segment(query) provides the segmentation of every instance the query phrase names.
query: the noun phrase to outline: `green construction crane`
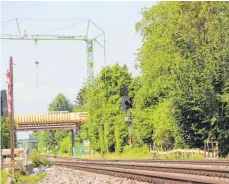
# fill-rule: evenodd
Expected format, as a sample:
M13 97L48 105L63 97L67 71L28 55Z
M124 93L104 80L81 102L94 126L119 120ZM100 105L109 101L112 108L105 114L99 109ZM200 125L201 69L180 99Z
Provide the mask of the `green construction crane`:
M104 50L104 63L106 59L105 56L105 32L94 23L93 22L89 20L84 20L87 21L87 29L85 35L77 35L79 36L73 35L67 35L69 36L61 35L54 35L56 34L49 35L39 34L41 35L26 34L26 32L24 29L24 33L22 36L21 31L19 25L19 19L15 19L11 20L2 22L2 26L4 26L3 23L11 21L15 23L16 23L17 27L18 35L9 34L3 33L5 34L1 34L1 39L16 40L34 40L37 45L38 40L71 40L84 41L86 42L87 60L87 78L89 81L93 78L94 74L93 65L94 67L93 54L93 45L96 43L100 45ZM92 38L89 38L88 35L90 25L92 25L96 27L100 32L99 34ZM99 37L103 37L103 44L101 44L98 40ZM59 28L55 30L61 29L65 29L63 28ZM36 20L40 20L38 19L33 19ZM49 19L44 19L47 20Z

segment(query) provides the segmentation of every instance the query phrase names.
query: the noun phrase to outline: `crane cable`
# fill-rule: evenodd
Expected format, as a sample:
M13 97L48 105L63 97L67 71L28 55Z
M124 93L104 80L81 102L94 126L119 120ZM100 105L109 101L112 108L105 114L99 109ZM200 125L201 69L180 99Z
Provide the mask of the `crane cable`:
M36 82L37 92L37 96L39 96L39 74L38 76L39 72L39 66L38 68L39 64L38 57L39 54L38 53L37 40L35 40L35 42L36 46L35 46L37 51L36 52L36 59L35 57L36 60L35 61L37 73L36 78Z
M77 23L66 26L59 28L51 30L41 33L39 34L45 34L57 31L62 30L67 28L74 27L76 25L86 22L86 20L79 22L77 22Z
M36 61L35 62L37 69L37 76L36 80L37 90L38 94L37 94L39 97L39 83L38 78L39 80L38 76L38 72L39 74L38 69L39 63L40 62Z

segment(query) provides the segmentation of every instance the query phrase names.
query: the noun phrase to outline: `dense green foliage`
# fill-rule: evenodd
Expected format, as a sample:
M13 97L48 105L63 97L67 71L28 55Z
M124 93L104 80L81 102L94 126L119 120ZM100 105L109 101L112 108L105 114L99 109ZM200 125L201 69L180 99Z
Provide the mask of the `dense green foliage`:
M9 177L14 177L16 181L16 184L22 184L20 183L25 182L29 184L34 184L38 182L39 180L43 179L46 175L46 173L42 173L35 175L31 176L29 175L25 175L26 173L24 172L22 167L17 167L13 166L14 168L14 174L12 174L12 167L7 173L6 169L2 169L1 172L1 184L6 184L8 176Z
M115 151L120 152L122 151L124 145L128 144L128 128L124 121L124 115L121 108L121 96L128 95L129 90L129 86L131 83L131 77L126 66L121 67L117 64L106 67L102 69L99 76L95 79L94 83L88 86L85 91L84 98L85 105L88 112L88 121L83 127L81 134L83 139L89 139L90 141L91 148L102 153L113 152Z
M69 136L70 134L70 132L66 130L58 130L54 131L42 131L34 133L33 136L38 138L38 146L41 151L44 151L46 148L46 151L50 150L51 151L55 153L55 152L59 151L62 153L66 153L70 154L71 152L71 144ZM72 105L66 97L62 94L58 94L54 100L49 105L49 111L72 111ZM68 147L67 152L64 148L60 148L61 145L64 145L64 147ZM67 140L69 137L69 140L70 141L66 142L66 138ZM57 151L56 146L58 146L58 150Z
M89 113L89 120L84 126L82 137L90 139L93 149L103 152L114 151L114 146L118 152L122 151L123 146L127 144L128 133L121 110L120 100L122 95L128 94L134 97L134 107L132 111L133 116L134 138L134 142L135 146L153 143L157 146L167 149L178 148L203 148L203 141L219 141L220 150L222 155L228 154L229 148L229 116L228 86L229 82L228 78L229 62L229 36L227 31L229 27L229 6L228 2L162 2L142 12L143 19L136 24L136 29L143 37L143 44L138 53L138 67L141 71L141 76L131 80L127 70L116 65L112 67L107 67L102 70L92 86L88 87L88 95L86 91L84 102ZM125 93L121 92L125 87Z
M10 147L10 129L9 118L7 117L1 117L0 122L1 120L1 148L4 149L9 149ZM14 135L15 141L14 139L15 147L17 143L16 142L16 132Z
M46 173L38 173L40 174L29 176L25 176L23 175L19 177L19 183L18 181L19 184L23 182L26 182L28 184L34 184L43 179L46 175Z
M7 180L7 176L8 178L7 174L6 169L1 169L1 184L5 184Z
M10 167L8 171L7 176L8 176L15 179L16 183L19 183L20 177L20 176L24 175L28 175L28 172L24 169L23 165L18 164L14 163L11 163Z
M142 115L145 121L152 119L154 133L153 138L159 146L163 140L167 147L202 147L205 140L220 141L221 151L225 152L228 148L229 125L228 106L228 82L229 36L226 30L229 28L229 4L225 2L177 2L169 3L165 3L161 3L143 12L143 20L136 25L138 31L142 33L143 37L143 45L139 52L139 65L142 71L142 86L135 98L136 110L136 115L147 112L147 116ZM139 116L135 116L135 120L139 121Z
M49 104L49 106L48 110L51 111L67 111L71 112L72 110L72 106L68 99L62 94L60 94L62 93L58 94L54 100L53 99L52 103Z
M34 149L34 151L33 149L30 156L32 163L33 167L37 167L50 165L49 159L48 161L45 157L42 157L38 151Z
M80 89L78 93L75 101L75 105L73 107L73 111L76 112L82 112L86 111L85 105L86 103L84 96L86 92L86 86L84 86L84 87Z
M132 110L134 147L143 147L148 143L165 149L184 148L203 148L204 141L219 141L220 155L224 156L229 153L229 33L229 2L161 2L156 5L144 10L142 14L142 20L136 23L136 31L142 35L142 45L138 52L137 66L141 74L133 79L126 66L113 65L104 67L95 79L84 85L77 95L76 105L72 108L64 97L57 97L50 106L49 110L58 110L73 109L73 111L88 111L88 120L82 127L80 138L90 140L90 148L103 154L113 152L122 153L129 143L128 125L124 122L125 116L121 108L121 97L128 95L132 97L134 102ZM60 143L62 152L67 152L70 141L65 132L57 132L42 136L45 137L44 145Z
M2 149L6 149L10 148L10 131L9 133L10 128L9 123L9 119L7 118L1 117L1 147Z

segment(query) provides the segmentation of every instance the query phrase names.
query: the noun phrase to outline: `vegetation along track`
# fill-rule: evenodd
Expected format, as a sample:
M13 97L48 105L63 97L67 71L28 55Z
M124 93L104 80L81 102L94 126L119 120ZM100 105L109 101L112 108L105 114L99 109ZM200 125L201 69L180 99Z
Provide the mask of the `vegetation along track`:
M141 181L144 181L156 183L224 183L229 182L228 177L229 179L229 169L225 170L215 167L208 168L204 168L177 166L148 165L144 165L135 163L134 164L126 163L99 162L84 160L68 158L69 159L63 159L59 160L53 159L52 160L55 165L76 169L92 172L111 175L120 177L124 177ZM220 180L218 178L225 179L225 181ZM203 176L208 177L204 179L203 180ZM197 175L199 176L194 177L192 175ZM217 177L217 179L212 177Z

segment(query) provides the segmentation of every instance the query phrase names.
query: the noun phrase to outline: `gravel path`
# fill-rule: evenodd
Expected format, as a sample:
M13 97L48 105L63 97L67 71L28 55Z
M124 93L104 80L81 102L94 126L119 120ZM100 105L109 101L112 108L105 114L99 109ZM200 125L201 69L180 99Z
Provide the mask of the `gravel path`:
M36 183L39 184L149 184L145 182L141 182L133 180L105 175L93 173L82 171L75 170L67 168L64 168L56 166L52 166L46 170L47 176L40 181Z

